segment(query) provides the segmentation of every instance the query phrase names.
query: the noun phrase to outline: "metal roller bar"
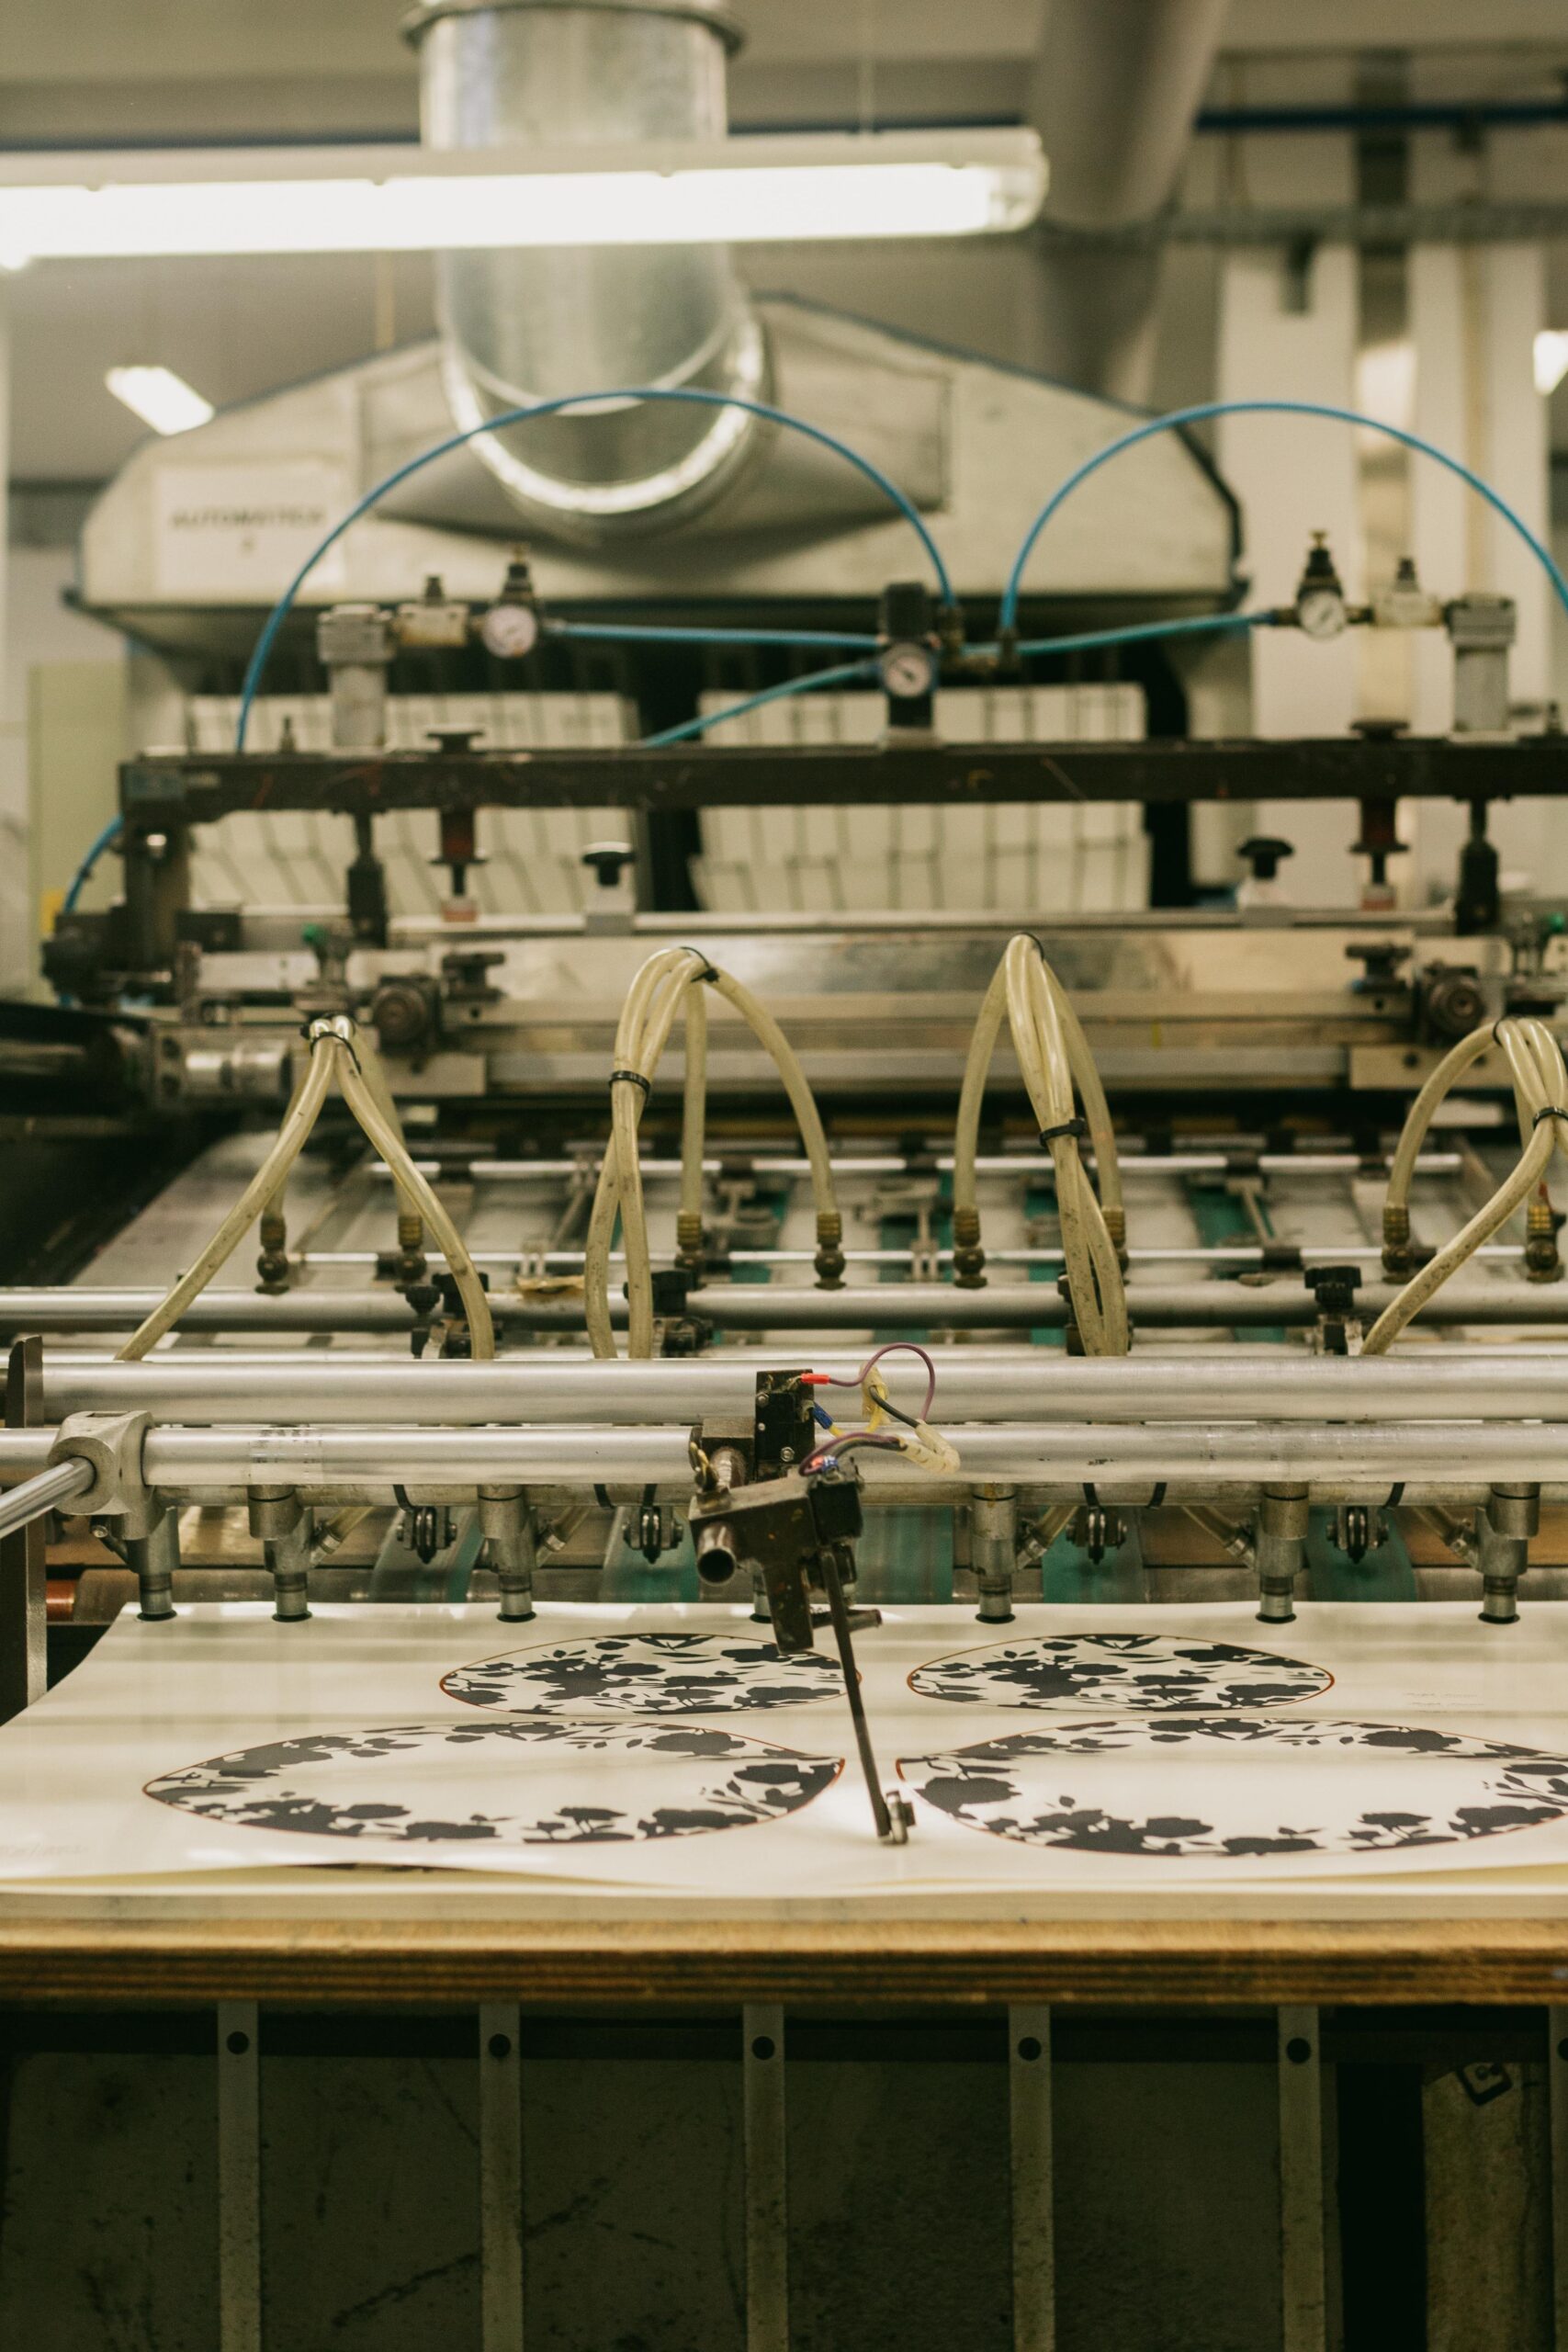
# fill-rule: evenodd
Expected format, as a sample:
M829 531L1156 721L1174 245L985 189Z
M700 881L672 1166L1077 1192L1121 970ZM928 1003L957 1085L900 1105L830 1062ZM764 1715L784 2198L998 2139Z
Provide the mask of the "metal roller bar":
M869 1489L911 1502L935 1498L937 1490L991 1481L1045 1487L1147 1480L1217 1488L1316 1481L1336 1488L1403 1483L1445 1487L1474 1480L1517 1479L1545 1485L1568 1479L1568 1423L1438 1423L1129 1427L1083 1424L955 1427L963 1464L959 1479L937 1481L891 1454L863 1453L860 1464ZM680 1485L690 1482L689 1429L671 1428L398 1429L152 1428L144 1442L143 1469L149 1486L172 1490L287 1485L303 1489L410 1487ZM0 1432L0 1477L28 1478L46 1462L54 1431Z
M27 1526L48 1511L85 1492L93 1485L95 1474L88 1461L73 1457L51 1466L44 1466L0 1498L0 1536L6 1536Z
M1129 1264L1232 1266L1246 1269L1280 1268L1279 1250L1244 1243L1163 1248L1132 1248L1125 1252ZM582 1250L520 1249L470 1252L477 1267L524 1268L570 1274L581 1272L586 1261ZM919 1261L951 1266L954 1253L950 1248L920 1252L910 1248L850 1249L842 1252L847 1264L909 1267ZM1305 1264L1370 1263L1382 1259L1381 1243L1337 1247L1303 1243L1290 1246ZM374 1250L308 1251L290 1258L290 1267L302 1272L329 1268L377 1268L382 1257ZM813 1266L816 1253L808 1249L741 1250L727 1251L727 1263L736 1266ZM986 1250L987 1266L1065 1266L1065 1252L1059 1249L1000 1249ZM1483 1245L1470 1254L1472 1261L1520 1261L1523 1250L1516 1245ZM656 1270L674 1264L672 1250L651 1252ZM444 1269L448 1262L437 1252L430 1252L430 1265ZM613 1266L625 1266L624 1253L614 1250L607 1261Z
M687 1312L728 1331L897 1329L1019 1329L1064 1327L1066 1306L1052 1287L1021 1283L968 1290L949 1284L910 1283L831 1290L760 1283L706 1284L688 1293ZM273 1296L248 1290L210 1290L192 1303L179 1328L227 1331L410 1332L419 1320L401 1295L391 1289L303 1289ZM1130 1286L1129 1306L1135 1327L1145 1330L1205 1328L1309 1328L1318 1319L1315 1299L1304 1287L1286 1282L1266 1284L1218 1280ZM0 1290L0 1331L70 1332L132 1329L162 1301L162 1290L68 1287ZM1485 1286L1449 1283L1421 1313L1423 1326L1528 1326L1568 1322L1568 1287L1488 1282ZM496 1293L490 1303L496 1322L521 1331L581 1331L585 1324L581 1299ZM1369 1320L1399 1294L1394 1285L1365 1284L1357 1294L1357 1310ZM626 1302L612 1299L612 1321L624 1326Z
M315 809L346 814L478 808L682 808L940 804L1243 801L1255 799L1553 798L1568 793L1560 740L1549 735L1504 741L1412 735L1255 740L1154 740L1139 742L846 745L496 750L398 752L143 754L119 769L120 802L139 834L210 821L239 809Z
M1369 1158L1353 1152L1284 1153L1191 1150L1156 1155L1130 1153L1118 1160L1122 1176L1249 1173L1326 1176L1387 1171L1388 1156L1381 1153ZM595 1153L573 1159L433 1159L417 1160L414 1165L428 1177L465 1182L558 1181L598 1171L600 1160ZM900 1155L834 1157L830 1164L835 1177L952 1173L953 1155L936 1154L928 1159ZM800 1156L762 1156L745 1152L704 1159L704 1173L804 1179L810 1175L810 1161ZM1050 1175L1055 1166L1047 1153L1015 1153L977 1157L976 1172L981 1176ZM1436 1151L1423 1154L1416 1162L1416 1175L1455 1174L1463 1163L1458 1153ZM677 1159L649 1158L640 1164L646 1181L679 1178L682 1164ZM385 1161L376 1161L373 1173L389 1181L391 1172ZM1086 1165L1094 1166L1093 1151L1085 1151Z
M417 1319L402 1296L390 1289L331 1290L322 1288L271 1296L250 1290L209 1290L195 1300L180 1320L180 1329L328 1332L410 1332ZM6 1331L116 1331L134 1329L167 1294L161 1288L107 1289L68 1287L0 1290L0 1329Z
M1440 1354L1443 1364L1480 1364L1510 1372L1536 1365L1551 1372L1568 1364L1568 1338L1423 1341L1418 1325L1389 1357L1376 1360L1401 1364L1427 1362ZM686 1362L721 1366L741 1363L755 1371L796 1368L807 1361L812 1369L851 1372L864 1362L869 1349L839 1341L804 1351L785 1340L767 1345L748 1340L736 1349L725 1347ZM919 1343L940 1368L1025 1370L1037 1359L1026 1341L1004 1337L990 1341L935 1334ZM160 1344L142 1367L177 1366L188 1374L212 1364L227 1370L276 1369L281 1358L276 1347L236 1343L216 1350L203 1339L187 1343L178 1339ZM330 1348L288 1359L317 1370L398 1368L408 1361L400 1348L372 1337L362 1346L346 1336ZM1130 1359L1141 1369L1174 1363L1212 1369L1220 1353L1210 1341L1153 1338ZM57 1373L77 1375L131 1369L105 1345L62 1343L50 1351L49 1362ZM526 1343L504 1351L494 1361L506 1366L578 1366L599 1362L586 1346L551 1346L547 1352ZM1222 1351L1224 1364L1301 1363L1308 1351L1255 1340L1237 1340ZM635 1374L646 1369L643 1360L616 1359ZM898 1359L892 1358L887 1370L897 1372Z
M925 1329L933 1327L964 1329L1063 1328L1066 1306L1050 1286L1017 1283L966 1290L950 1284L909 1283L835 1290L755 1283L704 1285L688 1293L688 1312L727 1330ZM1283 1282L1263 1285L1215 1279L1208 1282L1129 1286L1128 1307L1136 1329L1309 1328L1318 1320L1317 1303L1303 1284ZM1568 1323L1568 1287L1495 1283L1471 1286L1455 1281L1421 1311L1424 1326ZM584 1327L580 1299L502 1299L494 1303L500 1318L523 1330L579 1330ZM1399 1294L1395 1285L1367 1284L1357 1292L1357 1309L1368 1321ZM624 1302L612 1301L613 1321L624 1317Z
M759 1371L789 1360L746 1351L706 1358L602 1362L546 1352L490 1362L355 1361L298 1355L235 1364L210 1351L128 1363L68 1361L44 1365L44 1411L54 1419L77 1411L148 1411L162 1421L422 1427L556 1423L606 1426L731 1418L752 1410ZM1402 1357L1325 1358L1285 1350L1233 1363L1220 1350L1183 1358L1066 1359L1052 1351L1018 1350L1008 1360L972 1362L964 1350L941 1365L934 1416L948 1425L973 1421L1257 1422L1512 1421L1568 1419L1568 1349L1449 1360L1446 1349ZM910 1409L922 1396L926 1372L915 1355L887 1355L881 1366L895 1401ZM864 1361L860 1353L801 1350L799 1366L851 1380Z

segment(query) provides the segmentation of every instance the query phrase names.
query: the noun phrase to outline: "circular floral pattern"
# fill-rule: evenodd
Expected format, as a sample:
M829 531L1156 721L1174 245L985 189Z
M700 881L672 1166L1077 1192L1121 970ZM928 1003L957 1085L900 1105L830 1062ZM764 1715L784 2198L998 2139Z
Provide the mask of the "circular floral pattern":
M1077 1852L1166 1858L1379 1853L1473 1840L1559 1819L1568 1813L1568 1759L1499 1742L1397 1725L1314 1719L1193 1713L1068 1721L957 1749L899 1759L898 1772L925 1802L968 1826L1010 1840Z
M1250 1648L1166 1634L1116 1633L1032 1637L943 1657L916 1669L908 1679L916 1694L954 1703L1049 1710L1090 1708L1144 1712L1178 1708L1256 1708L1306 1700L1331 1689L1334 1677L1316 1666Z
M832 1696L838 1673L832 1658L814 1653L784 1657L773 1643L741 1635L684 1633L592 1636L533 1647L457 1668L444 1677L440 1687L448 1696L473 1705L537 1714L637 1716L729 1713L807 1703Z
M288 1738L225 1755L161 1776L147 1784L148 1796L207 1819L236 1826L335 1838L391 1839L424 1849L478 1841L510 1848L659 1840L764 1823L800 1810L832 1783L842 1759L799 1754L720 1731L684 1726L558 1724L507 1718L483 1723L445 1721Z

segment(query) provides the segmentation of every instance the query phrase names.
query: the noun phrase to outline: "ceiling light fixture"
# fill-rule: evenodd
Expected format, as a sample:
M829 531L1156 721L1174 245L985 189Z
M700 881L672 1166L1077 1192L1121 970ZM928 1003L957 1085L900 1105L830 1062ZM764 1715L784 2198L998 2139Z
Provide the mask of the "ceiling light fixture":
M160 435L176 435L207 424L215 413L214 407L173 370L162 366L139 365L110 368L105 379L107 390Z
M418 148L185 152L0 157L0 266L20 267L32 261L593 245L672 244L957 236L1020 230L1037 217L1046 187L1046 163L1034 132L1005 130L955 132L747 136L714 143L447 153Z
M1537 333L1533 345L1534 379L1537 390L1543 396L1550 396L1568 374L1568 331L1546 329Z

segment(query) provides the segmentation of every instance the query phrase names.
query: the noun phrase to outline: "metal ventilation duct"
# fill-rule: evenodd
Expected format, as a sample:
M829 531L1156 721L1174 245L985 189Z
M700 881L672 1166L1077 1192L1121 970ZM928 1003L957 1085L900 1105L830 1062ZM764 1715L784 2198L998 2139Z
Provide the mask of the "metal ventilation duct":
M1042 247L1038 364L1047 374L1122 401L1146 403L1152 390L1160 263L1158 250L1132 251L1095 241L1096 234L1155 220L1171 201L1224 28L1226 0L1050 0L1030 111L1050 161L1046 221L1081 232L1081 247Z
M766 389L767 349L724 247L574 248L450 253L438 257L438 297L447 397L463 427L527 402L605 386L689 386L756 397ZM441 150L718 139L727 133L726 55L738 36L715 0L424 0L409 27L421 55L423 138ZM673 403L619 403L483 435L472 446L533 523L554 536L592 545L685 519L728 484L758 437L757 422L741 412Z

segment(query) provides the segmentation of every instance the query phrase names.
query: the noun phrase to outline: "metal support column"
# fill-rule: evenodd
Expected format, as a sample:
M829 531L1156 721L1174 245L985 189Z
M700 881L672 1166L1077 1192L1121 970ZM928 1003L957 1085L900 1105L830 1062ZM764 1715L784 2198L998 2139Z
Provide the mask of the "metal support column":
M480 2249L481 2256L481 2342L484 2352L522 2352L524 2339L523 2177L520 2014L517 2003L481 2004L479 2013Z
M1548 2010L1549 2039L1548 2048L1553 2301L1553 2343L1558 2352L1568 2352L1568 2006L1552 2006Z
M11 1719L44 1695L47 1681L45 1519L41 1516L0 1539L0 1722ZM42 1339L31 1337L17 1340L9 1351L6 1397L6 1426L19 1430L43 1421Z
M219 2299L220 2352L262 2352L262 2238L258 2014L255 2002L220 2002L217 2010Z
M1316 2007L1283 2006L1277 2012L1280 2144L1282 2352L1326 2352L1326 2322L1321 2070L1318 2013Z
M1013 2352L1055 2352L1055 2304L1050 2008L1043 2004L1011 2006L1009 2012L1011 2187Z
M781 2005L746 2005L742 2015L743 2049L747 2352L789 2352L786 2111L785 2107L784 2013Z

